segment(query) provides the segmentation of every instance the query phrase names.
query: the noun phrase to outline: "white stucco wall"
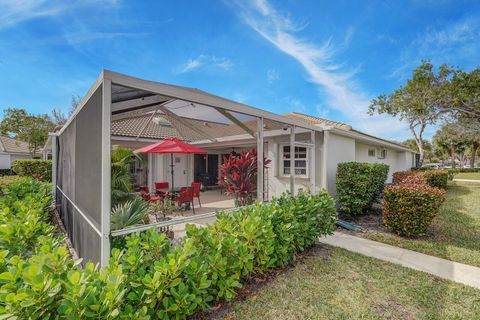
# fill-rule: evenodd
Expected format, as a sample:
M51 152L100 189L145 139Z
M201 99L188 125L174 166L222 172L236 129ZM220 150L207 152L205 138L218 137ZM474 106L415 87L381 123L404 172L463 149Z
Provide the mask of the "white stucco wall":
M9 169L11 168L11 164L10 155L8 154L0 154L0 169Z
M405 151L398 151L391 148L381 147L373 145L369 145L364 143L356 142L355 145L355 161L359 162L376 163L383 163L389 165L389 175L386 183L391 183L393 173L398 171L409 170L412 166L412 153ZM387 150L387 156L383 159L378 159L378 148ZM372 148L376 150L376 155L373 157L368 155L368 149Z
M328 135L326 145L327 143L326 153L327 151L327 190L332 196L336 196L336 173L338 163L346 162L355 161L355 141L353 138L345 137L338 135L334 134L330 132Z

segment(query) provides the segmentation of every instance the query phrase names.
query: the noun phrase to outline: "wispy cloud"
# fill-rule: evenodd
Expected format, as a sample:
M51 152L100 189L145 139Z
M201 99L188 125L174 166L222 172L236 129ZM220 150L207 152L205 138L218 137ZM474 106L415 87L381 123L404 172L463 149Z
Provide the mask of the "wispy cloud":
M480 37L480 23L478 18L466 17L446 26L436 27L431 26L422 31L415 39L402 50L398 68L392 72L391 77L403 80L410 75L410 71L418 65L422 59L430 59L435 64L449 63L454 64L461 60L463 64L478 64L480 48L480 43L478 40Z
M22 22L37 18L57 16L67 11L72 11L79 7L93 5L99 5L93 0L87 0L61 1L39 0L0 0L0 29L14 26ZM116 5L119 1L115 0L103 1L102 6L111 5Z
M195 71L201 69L218 69L222 70L227 71L233 68L234 64L230 59L223 57L217 57L213 55L206 55L202 54L194 58L190 58L183 64L177 68L177 73L182 74L180 73L185 73Z
M270 69L268 70L267 71L267 79L270 84L279 79L279 72L275 69Z
M253 0L248 2L238 1L232 2L243 21L278 49L292 57L302 65L308 74L311 81L317 85L321 93L325 95L328 107L338 110L356 127L367 132L385 136L385 132L390 132L392 136L396 136L400 132L404 133L405 127L400 121L383 116L368 117L367 112L371 97L360 89L353 79L356 69L346 70L342 64L335 63L335 55L337 51L332 43L331 39L327 39L320 45L311 42L298 36L298 32L305 28L307 24L298 25L294 22L289 14L279 12L266 0ZM352 39L354 29L348 29L343 44L347 45Z

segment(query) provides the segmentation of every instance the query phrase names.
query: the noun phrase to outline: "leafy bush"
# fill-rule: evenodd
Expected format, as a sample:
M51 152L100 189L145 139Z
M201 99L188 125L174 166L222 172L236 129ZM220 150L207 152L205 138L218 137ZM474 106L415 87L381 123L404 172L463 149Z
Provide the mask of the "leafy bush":
M429 186L434 187L446 189L449 176L448 171L444 170L415 170L411 171L401 171L393 173L393 178L392 182L397 185L404 183L406 179L410 178L412 176L417 176L422 178L418 178L424 182L422 183L427 183Z
M52 160L40 160L34 159L32 160L17 160L13 161L12 166L12 170L17 174L21 176L32 177L39 180L51 182L52 178Z
M0 169L0 177L5 176L10 176L14 174L11 169Z
M13 175L15 176L1 176L0 179L0 191L3 195L3 193L8 186L13 182L18 180L23 179L23 177L17 176Z
M283 265L291 261L295 254L314 244L318 236L333 233L336 216L333 199L325 192L318 195L301 194L296 198L285 195L269 204L258 204L242 208L231 215L222 212L213 224L201 229L193 225L187 226L187 236L183 246L172 247L164 234L153 229L126 237L126 246L124 250L114 249L108 267L102 270L97 269L90 263L82 270L69 258L66 248L45 245L40 248L37 255L25 260L16 257L6 258L5 252L0 252L0 302L0 313L7 318L21 317L28 314L31 319L61 318L106 319L184 319L201 309L207 308L213 300L232 299L243 280L259 272L264 272L270 268Z
M410 170L406 171L402 171L394 172L392 176L392 183L395 185L401 184L406 178L417 174L419 172L414 170L413 170Z
M421 174L425 179L428 185L432 187L440 188L445 189L447 188L449 174L447 170L430 170L428 171L423 171Z
M408 236L415 236L425 234L434 218L438 213L440 207L444 200L445 191L438 188L431 187L423 183L414 183L410 180L402 184L387 187L384 192L384 197L383 220L388 229L398 234ZM417 179L419 178L409 177L408 179Z
M336 180L337 194L337 198L340 209L343 213L350 214L360 214L371 207L373 203L381 193L383 189L388 176L389 166L385 164L378 164L354 162L348 162L346 163L340 163L337 168Z
M49 217L47 209L51 202L51 185L46 183L27 178L17 179L4 188L4 196L0 197L0 250L8 250L9 256L18 255L21 257L27 257L34 253L36 247L41 243L53 242L48 238L53 235L54 227L48 223Z

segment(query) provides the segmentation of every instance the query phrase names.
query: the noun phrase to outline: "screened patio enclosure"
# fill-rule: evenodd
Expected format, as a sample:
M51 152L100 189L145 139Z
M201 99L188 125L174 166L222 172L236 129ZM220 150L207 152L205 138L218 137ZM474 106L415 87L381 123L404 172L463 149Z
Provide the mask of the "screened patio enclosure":
M318 147L323 127L272 113L213 95L200 90L144 80L104 70L85 96L78 107L61 130L51 135L53 162L53 190L57 208L77 255L87 261L99 262L103 266L109 262L111 237L148 229L156 224L142 225L112 232L110 226L111 198L111 151L113 145L118 144L131 147L156 142L163 138L176 137L210 152L204 163L210 170L215 170L215 160L218 164L223 154L255 148L258 154L270 159L274 165L266 171L257 170L257 199L267 202L271 197L285 191L296 192L303 188L315 193L319 188L318 178L321 174L314 166L323 156ZM184 223L215 216L213 212L195 215L169 222L169 224ZM151 187L155 179L154 161L150 160L145 182ZM203 166L201 159L196 160L191 156L190 174L194 176L195 170L194 165ZM281 146L282 162L272 158L277 158ZM262 168L262 157L258 157L258 168Z

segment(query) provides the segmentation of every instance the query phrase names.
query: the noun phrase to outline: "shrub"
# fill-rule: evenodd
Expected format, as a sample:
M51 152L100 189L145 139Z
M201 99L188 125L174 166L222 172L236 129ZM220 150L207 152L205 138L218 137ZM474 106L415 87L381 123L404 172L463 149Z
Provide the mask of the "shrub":
M394 172L392 176L392 184L397 185L402 183L406 178L417 174L417 171L413 170L409 170L407 171L402 171Z
M27 257L34 253L36 247L41 243L51 242L49 238L53 235L54 227L48 223L49 219L49 215L47 209L51 202L51 185L28 178L16 179L6 187L4 191L5 195L0 198L0 250L8 250L9 256L18 255L22 257Z
M448 181L448 177L449 175L447 170L429 170L427 171L423 171L421 174L425 179L428 185L432 187L440 188L445 189L447 188Z
M34 159L32 160L17 160L13 161L12 166L12 170L17 174L21 176L33 177L34 178L40 180L51 182L52 178L52 160L40 160Z
M389 230L398 234L406 236L418 236L426 233L432 221L437 214L444 199L444 191L438 188L431 187L423 183L411 183L418 178L410 177L407 179L413 179L402 184L390 186L385 189L384 196L383 221Z
M354 162L348 162L346 163L340 163L337 168L336 180L337 194L337 198L339 205L341 211L347 214L361 214L371 207L373 203L381 193L383 189L388 176L389 166L385 164L378 164Z
M70 259L65 248L46 245L41 247L37 254L26 260L16 257L6 258L5 252L0 252L0 302L0 312L6 319L28 315L33 319L67 318L122 319L185 319L200 309L206 309L212 301L233 298L244 279L273 267L280 266L292 260L295 254L314 244L318 237L333 232L336 216L333 200L325 191L318 195L301 194L295 198L285 195L269 204L260 203L240 209L231 215L222 212L213 224L203 228L187 225L187 237L182 246L172 247L164 234L151 229L144 233L133 234L126 237L126 246L124 250L114 249L107 268L100 270L89 264L83 269Z
M14 174L11 169L0 169L0 177L5 176L10 176Z
M11 183L20 179L23 179L23 177L17 176L1 176L0 179L0 192L3 194L4 191Z
M412 171L401 171L393 173L393 178L392 182L397 185L404 183L408 179L410 179L410 183L412 183L411 177L413 176L422 177L417 179L417 183L425 183L432 187L446 189L449 176L448 171L444 170L423 170L421 171L417 170Z

